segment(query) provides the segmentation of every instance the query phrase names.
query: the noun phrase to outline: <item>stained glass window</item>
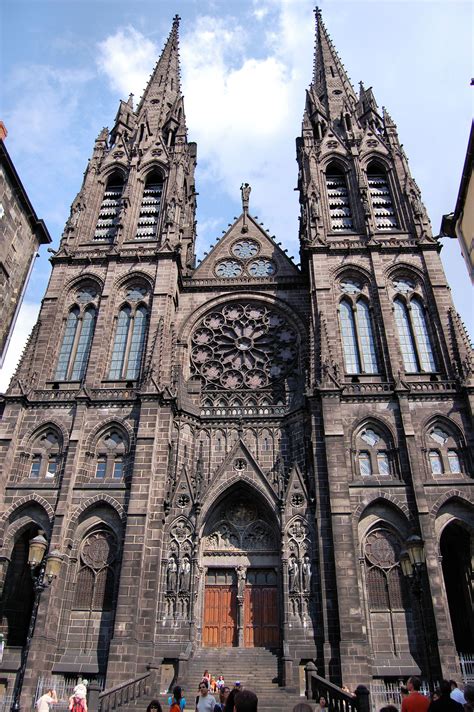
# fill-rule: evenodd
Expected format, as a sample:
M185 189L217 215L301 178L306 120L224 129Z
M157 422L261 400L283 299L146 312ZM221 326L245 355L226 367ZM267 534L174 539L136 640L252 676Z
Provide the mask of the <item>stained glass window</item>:
M259 250L259 245L256 241L252 240L241 240L232 246L232 251L234 255L240 258L245 260L255 256Z
M127 343L128 332L131 318L131 309L129 306L125 306L120 310L117 322L111 365L109 373L109 378L114 379L120 379L122 376L122 370L124 362Z
M395 299L394 303L395 313L395 317L404 366L406 372L418 372L418 362L407 310L406 305L399 299Z
M80 380L84 377L90 352L95 327L96 317L96 307L90 306L86 309L81 318L79 307L75 306L70 310L67 320L59 357L55 377L58 380Z
M33 456L30 471L30 477L33 478L38 478L40 474L41 466L42 459L40 454L39 456L38 454Z
M252 262L251 262L248 268L249 273L253 276L258 277L270 276L276 273L276 268L275 264L270 260L265 258L261 258Z
M432 474L443 474L443 467L441 457L438 451L432 450L429 453L429 457L431 468Z
M413 298L410 302L414 336L416 340L421 370L428 372L432 372L436 371L436 365L427 326L425 312L423 306L418 298Z
M461 468L459 456L455 450L448 450L448 460L450 472L453 474L457 474L461 473Z
M122 478L123 474L123 468L124 464L122 458L116 458L113 465L113 475L112 473L113 478L118 479Z
M136 310L133 321L133 328L128 357L128 362L126 372L126 378L131 380L138 378L140 371L146 334L147 320L147 310L145 306L141 305Z
M362 298L357 301L357 327L361 351L363 366L364 373L377 373L378 369L370 313L368 305Z
M378 470L379 474L383 476L390 476L390 465L388 453L380 450L377 454L377 458Z
M243 270L242 265L238 262L234 260L224 260L219 263L218 264L215 269L215 272L218 277L229 278L235 278L241 275Z
M341 331L343 346L346 372L350 374L360 373L360 362L358 352L357 341L354 316L351 304L344 299L340 304L340 313Z
M50 479L55 477L56 475L58 465L57 458L56 456L49 456L46 470L45 477Z
M112 606L115 581L114 563L116 558L117 544L114 535L108 531L97 531L86 537L81 548L80 562L81 566L78 572L75 587L75 595L74 608L89 610L109 610Z
M103 479L106 477L106 473L107 463L106 457L102 457L97 460L96 467L95 475L97 479Z
M370 456L368 452L363 451L359 453L359 460L360 474L363 476L372 476L372 466Z

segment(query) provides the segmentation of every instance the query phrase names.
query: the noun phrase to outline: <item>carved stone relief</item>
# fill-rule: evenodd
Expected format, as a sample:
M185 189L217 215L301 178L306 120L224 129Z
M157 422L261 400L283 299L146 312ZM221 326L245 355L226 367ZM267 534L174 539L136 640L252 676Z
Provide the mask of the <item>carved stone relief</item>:
M182 519L174 523L170 530L168 552L168 556L164 560L166 587L164 607L164 619L188 619L190 614L190 604L192 575L193 529L187 520Z

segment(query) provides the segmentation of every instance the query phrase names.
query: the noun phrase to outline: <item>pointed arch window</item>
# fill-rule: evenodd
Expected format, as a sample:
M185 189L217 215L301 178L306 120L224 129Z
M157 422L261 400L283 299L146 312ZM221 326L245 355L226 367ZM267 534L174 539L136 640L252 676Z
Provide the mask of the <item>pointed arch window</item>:
M105 611L112 609L115 585L115 567L117 552L117 541L115 536L109 529L95 532L86 537L81 547L80 566L76 579L74 608L84 610L100 610Z
M353 221L347 184L345 175L337 166L329 166L326 175L326 182L331 224L331 230L339 232L344 231L353 230Z
M147 178L142 198L136 233L136 239L143 240L156 238L157 228L161 206L163 183L161 176L156 172L152 172Z
M85 374L94 332L97 312L95 306L90 305L83 311L76 304L68 314L62 343L55 375L55 380L82 380Z
M375 163L369 165L367 172L368 183L376 226L377 230L393 230L398 228L398 225L388 180L385 170Z
M427 324L425 309L419 298L415 296L407 304L399 298L394 300L395 317L405 370L412 373L423 372L436 372L436 363Z
M94 480L102 480L107 479L122 480L126 473L126 465L127 447L126 440L123 434L117 430L113 429L106 432L99 440L96 449L95 471L93 474Z
M356 475L360 477L392 477L396 476L396 461L394 448L389 434L380 428L373 426L365 426L358 432L355 443L356 447L355 453L356 459Z
M365 299L357 300L355 307L349 299L343 299L340 303L339 314L346 372L350 374L366 373L373 374L378 373L378 367L370 311L369 307Z
M94 240L105 240L112 241L116 237L122 200L122 196L124 187L124 179L121 173L116 172L109 178L104 192L94 236Z
M139 377L143 355L147 328L148 310L145 305L141 304L135 308L126 305L121 308L118 316L109 376L110 379L119 380L134 380Z
M428 444L435 447L428 450L428 457L429 467L431 474L436 475L452 474L457 475L462 474L463 470L461 455L462 449L459 437L455 436L454 432L450 432L447 426L437 424L429 430Z
M61 447L61 440L58 433L52 429L48 428L35 438L31 450L31 461L28 474L29 478L39 480L51 480L57 477L60 463Z

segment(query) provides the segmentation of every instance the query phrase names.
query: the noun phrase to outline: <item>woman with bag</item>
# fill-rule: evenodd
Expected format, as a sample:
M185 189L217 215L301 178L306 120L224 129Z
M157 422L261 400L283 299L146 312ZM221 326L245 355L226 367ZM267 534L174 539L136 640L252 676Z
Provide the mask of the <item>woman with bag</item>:
M174 687L172 696L168 697L168 703L170 706L169 712L181 712L185 709L186 701L182 694L182 687L178 685Z

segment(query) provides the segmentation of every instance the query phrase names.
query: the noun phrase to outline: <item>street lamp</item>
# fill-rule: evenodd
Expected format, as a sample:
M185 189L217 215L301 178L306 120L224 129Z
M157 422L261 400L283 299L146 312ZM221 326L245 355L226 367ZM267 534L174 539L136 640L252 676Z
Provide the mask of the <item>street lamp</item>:
M402 573L409 583L411 590L418 602L422 627L424 651L426 664L426 671L428 675L428 683L431 694L434 690L430 657L430 650L428 640L427 630L423 600L423 571L425 563L425 556L424 541L418 535L411 535L405 542L406 549L401 552L399 557Z
M12 699L11 712L18 712L20 708L20 699L26 668L29 652L36 622L40 599L42 593L58 575L61 567L63 556L58 550L53 550L45 557L49 544L41 530L29 543L28 562L33 581L34 599L26 641L22 649L20 667L17 674Z

